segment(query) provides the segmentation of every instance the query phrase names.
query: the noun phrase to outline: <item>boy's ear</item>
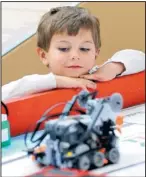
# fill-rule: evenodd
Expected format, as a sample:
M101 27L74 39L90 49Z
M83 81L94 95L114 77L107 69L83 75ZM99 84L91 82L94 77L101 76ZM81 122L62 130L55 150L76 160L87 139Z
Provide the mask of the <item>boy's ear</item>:
M37 49L37 53L40 59L44 65L48 65L47 52L41 48L39 47L37 47L36 51Z
M96 55L95 53L96 57L99 55L100 52L100 49L96 49Z

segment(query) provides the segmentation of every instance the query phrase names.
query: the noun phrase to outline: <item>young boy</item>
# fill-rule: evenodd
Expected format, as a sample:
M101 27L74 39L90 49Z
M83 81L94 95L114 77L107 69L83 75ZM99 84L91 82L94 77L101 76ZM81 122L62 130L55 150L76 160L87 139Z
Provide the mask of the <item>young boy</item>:
M89 88L96 89L96 83L92 80L99 81L106 81L111 80L120 75L121 76L136 73L145 70L145 55L143 52L135 50L122 50L114 54L108 61L98 68L96 72L92 74L88 74L91 69L96 65L96 58L98 57L101 45L100 32L100 25L99 20L88 12L87 9L76 7L71 7L61 7L52 9L48 12L42 17L37 30L37 52L43 64L47 66L50 73L43 75L37 75L37 74L26 76L18 80L5 85L2 88L2 100L6 100L15 97L19 97L56 88L75 88L79 87L85 89Z

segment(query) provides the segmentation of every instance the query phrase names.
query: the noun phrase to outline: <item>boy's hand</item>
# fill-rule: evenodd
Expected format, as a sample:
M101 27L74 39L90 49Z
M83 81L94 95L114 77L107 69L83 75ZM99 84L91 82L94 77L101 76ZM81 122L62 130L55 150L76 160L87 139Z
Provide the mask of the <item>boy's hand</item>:
M122 73L125 69L124 64L123 64L119 62L112 62L108 63L99 68L98 69L95 73L91 74L84 75L80 76L80 78L89 79L89 80L102 81L108 81L114 79L117 75Z
M74 78L62 76L55 75L56 79L57 88L83 88L81 89L87 90L87 88L96 89L96 83L95 83L92 81L86 79L78 78Z

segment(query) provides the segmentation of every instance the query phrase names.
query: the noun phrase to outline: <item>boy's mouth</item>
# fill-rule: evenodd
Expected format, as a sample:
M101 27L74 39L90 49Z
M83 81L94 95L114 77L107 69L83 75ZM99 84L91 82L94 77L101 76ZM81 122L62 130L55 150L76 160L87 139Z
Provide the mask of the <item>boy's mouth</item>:
M75 69L82 68L81 66L77 65L71 65L73 66L69 66L66 68L71 68Z

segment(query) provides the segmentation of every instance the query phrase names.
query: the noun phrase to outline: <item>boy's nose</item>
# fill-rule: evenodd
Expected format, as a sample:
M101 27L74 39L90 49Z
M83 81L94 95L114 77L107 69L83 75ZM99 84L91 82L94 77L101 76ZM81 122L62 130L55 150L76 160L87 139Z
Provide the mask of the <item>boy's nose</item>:
M72 56L72 60L79 60L79 57L77 56Z
M72 49L71 53L70 54L71 59L74 60L79 60L80 58L80 54L78 50L79 49Z

